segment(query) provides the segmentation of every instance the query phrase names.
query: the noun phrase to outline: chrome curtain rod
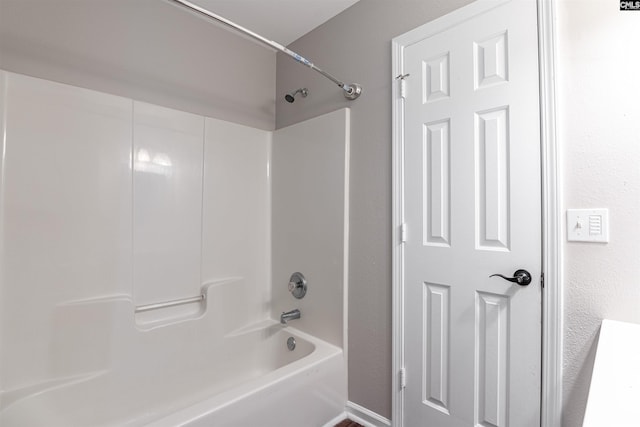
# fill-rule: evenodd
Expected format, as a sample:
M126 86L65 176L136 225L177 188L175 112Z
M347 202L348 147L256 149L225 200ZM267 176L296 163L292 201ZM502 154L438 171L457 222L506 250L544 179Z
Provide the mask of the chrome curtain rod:
M168 0L191 11L221 23L235 30L243 33L249 36L263 44L284 53L298 62L314 70L333 82L343 89L344 95L347 99L353 100L359 97L362 91L361 86L356 83L346 84L313 64L312 62L307 59L274 41L269 40L262 36L212 12L186 0Z

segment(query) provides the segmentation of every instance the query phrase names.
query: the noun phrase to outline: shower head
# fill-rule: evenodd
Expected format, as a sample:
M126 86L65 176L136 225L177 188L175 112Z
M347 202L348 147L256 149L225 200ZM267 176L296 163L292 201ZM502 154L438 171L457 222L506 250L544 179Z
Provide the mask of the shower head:
M295 100L295 96L300 92L303 98L307 96L308 94L308 89L306 88L301 88L294 91L295 92L287 93L285 96L285 100L290 103L293 103Z

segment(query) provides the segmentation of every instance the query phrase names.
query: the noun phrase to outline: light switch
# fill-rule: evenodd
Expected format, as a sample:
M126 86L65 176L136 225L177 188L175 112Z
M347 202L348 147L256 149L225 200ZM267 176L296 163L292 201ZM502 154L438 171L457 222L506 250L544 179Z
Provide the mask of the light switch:
M605 243L609 241L609 220L608 209L567 209L567 240L577 242L596 242Z

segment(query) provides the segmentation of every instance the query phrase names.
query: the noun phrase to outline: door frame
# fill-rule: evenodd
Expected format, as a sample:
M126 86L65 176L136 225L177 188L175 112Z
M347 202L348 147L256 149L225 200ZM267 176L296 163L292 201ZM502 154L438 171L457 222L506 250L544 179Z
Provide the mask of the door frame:
M563 232L561 206L561 159L557 143L555 79L555 0L537 0L539 65L539 72L542 199L542 269L544 280L542 291L542 320L541 427L560 427L562 411L562 360L563 356L562 285L562 260L561 245ZM402 125L404 120L404 104L402 96L403 53L404 47L444 30L489 8L495 7L510 0L477 0L472 3L393 39L392 44L392 75L394 79L392 86L392 205L392 298L393 311L392 364L392 426L403 427L403 404L404 394L401 385L404 380L403 362L404 358L403 290L402 285L403 278L404 248L402 243L403 201L402 197L404 165L403 156L404 130Z

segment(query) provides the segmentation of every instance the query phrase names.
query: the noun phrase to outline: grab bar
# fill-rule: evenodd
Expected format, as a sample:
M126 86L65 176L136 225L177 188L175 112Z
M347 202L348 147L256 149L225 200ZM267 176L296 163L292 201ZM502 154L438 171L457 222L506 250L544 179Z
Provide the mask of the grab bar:
M199 296L164 302L137 306L135 309L135 313L145 312L158 309L171 307L180 305L192 303L204 301L206 299L206 295L204 293Z

